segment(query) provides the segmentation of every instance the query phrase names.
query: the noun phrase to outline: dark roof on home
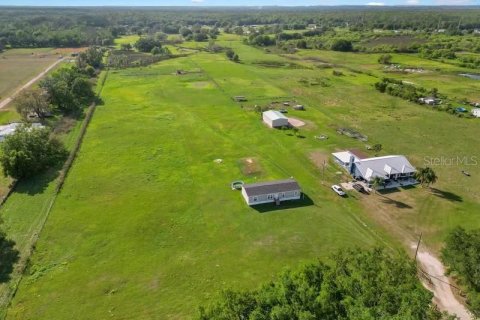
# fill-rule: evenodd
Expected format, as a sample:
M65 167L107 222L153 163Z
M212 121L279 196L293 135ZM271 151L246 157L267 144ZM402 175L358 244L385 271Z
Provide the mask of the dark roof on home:
M369 157L367 154L357 149L352 149L348 150L348 151L359 159L365 159Z
M281 180L266 182L250 184L246 184L243 186L248 196L257 196L267 194L292 191L301 189L298 183L293 179L287 179L285 180Z

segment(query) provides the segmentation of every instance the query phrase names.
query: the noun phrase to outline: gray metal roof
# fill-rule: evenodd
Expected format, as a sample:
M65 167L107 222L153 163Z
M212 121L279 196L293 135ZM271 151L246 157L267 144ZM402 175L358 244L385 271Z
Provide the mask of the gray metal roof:
M278 111L274 110L269 110L264 112L263 111L263 115L268 117L268 118L272 120L283 119L288 119L285 115Z
M288 179L284 180L281 180L250 184L246 184L242 186L248 196L256 196L275 193L292 191L301 190L299 184L293 179Z
M391 156L387 156L364 159L362 159L359 161L355 162L356 167L361 173L364 178L368 179L372 178L376 176L384 177L389 174L408 173L412 173L416 171L416 170L404 156L398 155Z

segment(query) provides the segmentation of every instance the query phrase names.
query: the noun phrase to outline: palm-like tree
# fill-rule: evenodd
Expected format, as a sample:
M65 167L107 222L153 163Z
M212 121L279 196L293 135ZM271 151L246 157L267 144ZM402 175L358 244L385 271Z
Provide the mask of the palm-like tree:
M379 176L375 176L371 183L372 183L372 187L376 194L377 188L383 185L384 185L385 181L384 178L383 178Z
M438 178L434 170L429 167L425 167L427 168L419 168L415 174L415 179L419 181L423 187L426 185L429 188L430 184L434 184L438 179Z

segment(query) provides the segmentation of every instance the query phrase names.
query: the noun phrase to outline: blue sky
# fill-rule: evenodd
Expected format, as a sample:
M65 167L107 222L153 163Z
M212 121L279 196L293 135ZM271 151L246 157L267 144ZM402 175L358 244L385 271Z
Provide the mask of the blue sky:
M480 0L322 0L229 0L135 0L42 0L0 0L0 5L57 6L152 6L258 6L267 5L290 6L327 5L480 5Z

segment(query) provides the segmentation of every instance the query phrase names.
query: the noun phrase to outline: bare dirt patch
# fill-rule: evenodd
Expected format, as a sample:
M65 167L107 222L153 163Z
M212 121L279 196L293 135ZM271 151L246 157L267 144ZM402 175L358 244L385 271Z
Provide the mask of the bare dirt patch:
M249 176L254 175L258 175L262 173L262 169L260 164L257 158L253 157L248 157L240 160L240 164L241 170L243 174Z
M412 242L416 241L415 237L416 233L412 226L409 227L402 224L401 220L403 216L413 214L415 213L415 200L410 196L408 191L399 191L383 194L377 193L373 193L367 196L361 196L361 204L366 208L365 212L369 213L370 216L392 234L395 238L408 245Z
M316 166L321 169L321 167L322 169L324 164L328 164L329 156L329 154L319 150L318 150L311 152L309 156L310 159L315 165Z
M54 52L57 54L65 54L78 53L86 51L89 48L87 47L82 47L78 48L58 48L54 49Z
M305 122L299 119L295 118L293 118L289 117L288 120L289 124L292 126L297 128L305 126L306 124Z

